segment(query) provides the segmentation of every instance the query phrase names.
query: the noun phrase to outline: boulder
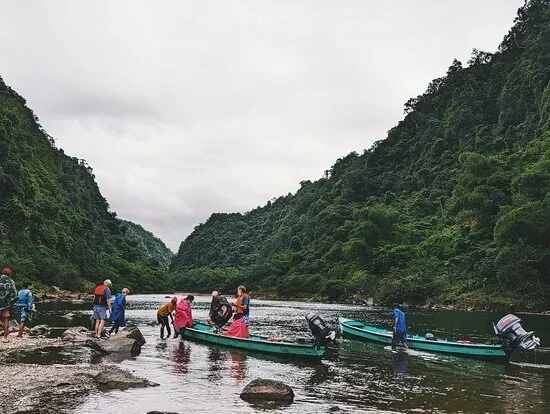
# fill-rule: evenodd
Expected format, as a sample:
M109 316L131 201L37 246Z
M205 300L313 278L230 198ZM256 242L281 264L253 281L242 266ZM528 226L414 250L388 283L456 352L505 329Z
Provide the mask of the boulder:
M114 339L127 338L133 339L141 347L146 343L145 339L142 334L138 327L134 325L128 325L127 327L120 331L116 334L110 337L110 339Z
M51 330L51 328L47 325L37 325L30 329L29 334L29 335L33 336L37 336L44 335L50 332Z
M77 326L79 327L75 327L65 330L62 334L60 339L64 342L79 342L89 340L90 338L89 332L87 328L82 326Z
M294 393L291 387L280 381L259 378L254 380L244 387L240 395L240 398L247 401L273 401L287 403L293 402L294 397Z
M110 336L108 340L97 341L96 344L104 354L119 354L113 360L120 360L125 358L123 357L131 356L133 357L139 355L141 351L141 347L146 342L141 332L138 327L133 325L127 327L116 334Z
M126 390L130 388L141 388L151 386L158 386L159 384L135 376L131 373L119 370L109 370L108 367L105 371L101 372L94 376L94 380L98 388L104 390L111 390L115 389L120 390Z

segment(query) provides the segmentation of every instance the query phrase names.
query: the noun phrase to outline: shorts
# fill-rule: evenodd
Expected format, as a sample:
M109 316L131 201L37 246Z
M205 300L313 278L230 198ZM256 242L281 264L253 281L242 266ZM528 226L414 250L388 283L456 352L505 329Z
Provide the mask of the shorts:
M407 343L407 331L401 332L398 331L393 333L392 342L392 344L396 345L400 343L404 343L403 344Z
M1 313L0 317L3 318L9 318L11 315L9 307L8 309L3 309L1 312Z
M20 319L20 323L27 324L25 323L30 323L32 319L32 312L27 308L18 308Z
M99 320L105 320L107 319L106 312L106 307L104 306L98 305L94 305L92 319Z

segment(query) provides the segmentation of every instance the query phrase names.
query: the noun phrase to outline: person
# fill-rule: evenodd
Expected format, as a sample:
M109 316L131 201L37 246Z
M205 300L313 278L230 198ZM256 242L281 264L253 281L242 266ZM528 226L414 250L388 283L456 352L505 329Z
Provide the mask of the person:
M8 267L4 268L0 277L0 315L3 325L3 342L9 342L8 336L9 332L9 320L11 316L11 308L17 301L17 292L15 284L11 277L11 268Z
M223 335L241 338L249 338L250 336L247 324L246 323L244 317L240 317L235 313L234 320L223 334Z
M167 338L171 337L171 330L168 319L169 317L172 323L175 323L172 315L176 307L177 301L177 296L173 296L169 302L160 307L157 311L157 320L160 325L160 335L161 339L164 339L164 333L165 327L167 332Z
M393 317L393 327L392 350L396 352L396 347L400 342L406 350L410 350L407 343L407 334L406 319L405 314L400 308L398 303L394 304Z
M183 338L183 334L186 328L194 326L193 325L192 310L191 305L194 299L194 295L189 295L178 303L175 311L174 324L175 333L174 334L174 338L177 338L180 334Z
M129 293L129 288L123 288L122 291L116 294L112 304L111 309L110 321L113 325L109 331L109 336L114 332L118 334L119 328L126 326L125 321L125 315L126 297Z
M111 289L112 283L110 279L106 279L103 284L96 287L94 291L93 308L93 315L92 317L95 322L95 335L97 338L101 338L107 317L107 310L110 309L111 303Z
M232 310L230 305L228 301L225 297L221 296L218 291L212 291L212 299L210 307L209 316L207 321L209 325L214 325L219 328L223 327L232 316Z
M32 283L24 283L23 287L18 293L18 300L16 305L18 309L20 317L19 329L18 332L17 337L20 338L23 336L24 327L31 322L32 316L35 310L34 305L34 299L32 291Z
M237 289L237 298L234 302L235 312L236 312L234 316L236 320L242 318L245 324L248 325L249 323L249 314L250 298L248 294L246 293L246 289L243 285L239 285Z

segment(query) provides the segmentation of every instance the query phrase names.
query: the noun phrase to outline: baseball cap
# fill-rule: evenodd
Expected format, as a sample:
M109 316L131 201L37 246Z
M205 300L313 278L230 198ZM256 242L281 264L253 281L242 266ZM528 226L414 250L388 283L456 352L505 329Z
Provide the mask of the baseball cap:
M106 279L104 282L104 284L107 284L112 285L112 283L110 279Z

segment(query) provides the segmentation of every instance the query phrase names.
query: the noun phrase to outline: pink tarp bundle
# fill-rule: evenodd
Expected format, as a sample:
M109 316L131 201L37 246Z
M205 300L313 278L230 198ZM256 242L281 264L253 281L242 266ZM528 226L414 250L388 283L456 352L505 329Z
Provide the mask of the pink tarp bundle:
M249 333L248 328L243 319L238 319L234 321L233 321L227 330L223 335L241 338L248 338L250 337Z
M175 312L174 325L176 329L192 327L193 323L191 305L189 301L185 299L183 299L177 304Z

